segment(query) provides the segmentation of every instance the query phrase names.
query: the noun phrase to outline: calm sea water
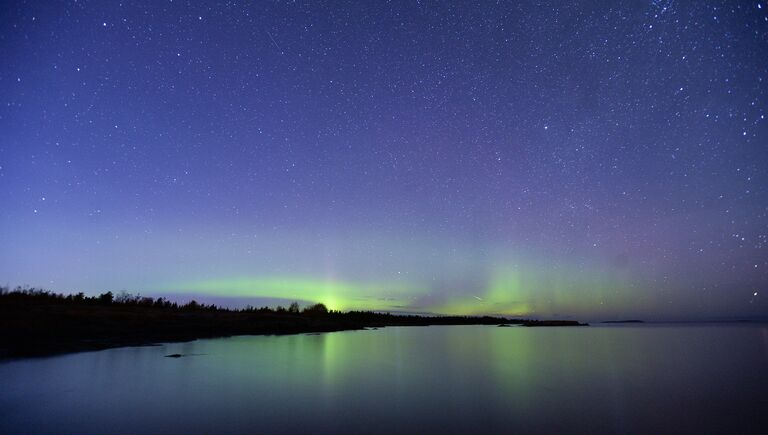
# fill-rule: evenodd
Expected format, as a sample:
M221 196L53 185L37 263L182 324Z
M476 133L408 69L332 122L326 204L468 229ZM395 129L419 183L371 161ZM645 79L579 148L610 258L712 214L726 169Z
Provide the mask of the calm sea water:
M314 433L435 433L522 432L645 433L704 432L743 433L768 431L768 326L659 326L646 325L578 328L503 328L483 326L412 327L293 336L245 336L148 347L134 347L0 363L0 433L240 433L291 432ZM190 355L176 359L163 357L173 352Z

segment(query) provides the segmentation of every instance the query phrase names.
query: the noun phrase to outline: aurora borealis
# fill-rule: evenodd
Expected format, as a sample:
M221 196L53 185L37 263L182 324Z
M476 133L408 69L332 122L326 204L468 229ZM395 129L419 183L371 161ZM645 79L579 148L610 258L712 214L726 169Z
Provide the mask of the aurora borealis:
M665 1L585 2L433 2L429 1L237 2L5 2L0 22L0 283L95 294L108 290L235 304L278 304L286 301L323 302L333 309L368 309L428 313L577 317L581 318L718 319L768 317L768 128L766 123L768 67L768 3L763 2Z

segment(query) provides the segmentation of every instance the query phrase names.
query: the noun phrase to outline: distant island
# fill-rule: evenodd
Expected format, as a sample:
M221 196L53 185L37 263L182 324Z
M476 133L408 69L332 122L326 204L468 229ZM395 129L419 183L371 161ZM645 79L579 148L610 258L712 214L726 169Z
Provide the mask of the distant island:
M468 325L587 326L576 321L516 319L487 316L427 316L358 311L341 312L329 310L321 302L301 309L296 301L288 307L231 309L191 302L181 305L163 298L142 297L123 294L116 296L111 292L90 297L83 294L63 295L40 289L17 288L12 290L0 286L0 358L38 356L124 346L140 345L239 335L287 334L352 330L393 326Z

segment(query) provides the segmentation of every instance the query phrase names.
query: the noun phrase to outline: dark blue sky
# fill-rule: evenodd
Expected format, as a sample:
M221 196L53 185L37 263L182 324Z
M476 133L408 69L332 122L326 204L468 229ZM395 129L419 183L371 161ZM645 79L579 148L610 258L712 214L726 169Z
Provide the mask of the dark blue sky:
M145 294L192 293L218 297L260 297L326 301L340 308L374 308L440 312L691 318L768 315L768 128L765 120L768 72L768 4L760 2L602 1L550 2L255 2L79 2L7 2L0 18L0 278L9 285L28 284L64 291L128 290Z

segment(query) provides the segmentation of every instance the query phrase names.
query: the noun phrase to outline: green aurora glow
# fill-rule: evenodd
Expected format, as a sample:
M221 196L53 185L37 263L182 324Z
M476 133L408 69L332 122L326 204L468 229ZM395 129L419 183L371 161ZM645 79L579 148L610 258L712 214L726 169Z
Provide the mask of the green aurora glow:
M309 302L323 302L329 309L338 310L362 309L371 310L382 310L391 309L395 306L406 306L414 295L420 292L418 288L400 284L389 285L377 283L360 284L331 280L321 280L305 278L265 277L244 277L233 279L211 280L181 284L174 287L185 293L193 293L235 297L255 297L299 300Z
M440 314L475 315L492 314L514 316L582 315L595 311L595 307L608 307L621 308L631 305L626 284L617 278L607 278L599 274L567 270L557 274L534 272L532 268L507 267L497 269L486 282L475 289L448 292L429 284L394 282L353 282L331 279L315 279L308 277L280 277L272 276L206 280L179 283L165 287L171 292L204 296L270 298L284 300L295 300L307 303L321 302L333 310L362 310L424 312Z

